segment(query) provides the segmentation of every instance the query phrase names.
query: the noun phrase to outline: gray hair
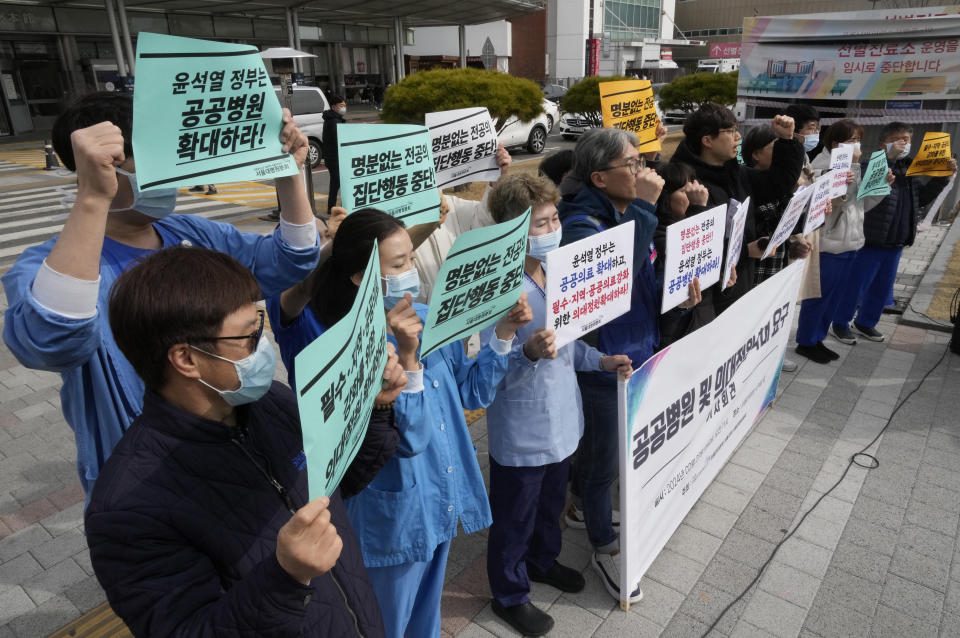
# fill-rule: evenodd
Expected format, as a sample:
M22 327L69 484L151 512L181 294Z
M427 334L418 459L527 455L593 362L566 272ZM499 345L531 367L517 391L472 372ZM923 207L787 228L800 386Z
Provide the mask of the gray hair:
M613 128L592 128L587 131L578 142L574 150L574 162L571 171L584 185L592 185L591 174L606 168L615 160L622 155L626 145L638 146L639 140L634 132Z

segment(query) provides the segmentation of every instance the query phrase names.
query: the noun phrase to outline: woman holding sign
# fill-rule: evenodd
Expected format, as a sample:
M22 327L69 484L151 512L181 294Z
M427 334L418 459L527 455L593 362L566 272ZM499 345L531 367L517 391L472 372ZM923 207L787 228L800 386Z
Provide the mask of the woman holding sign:
M332 255L315 273L309 286L295 286L266 303L285 365L292 374L294 357L304 347L347 314L355 298L371 249L378 247L389 338L395 346L409 382L393 404L374 407L394 410L400 437L398 451L364 490L346 502L348 514L358 534L365 564L381 608L388 637L441 635L440 604L448 552L459 523L468 534L490 526L491 516L482 476L462 410L487 407L506 371L510 349L516 330L530 320L532 314L524 296L496 325L494 333L475 359L468 359L460 342L445 345L418 361L420 337L428 307L412 302L421 285L414 263L413 245L401 222L385 213L367 208L350 214L341 224L332 244Z

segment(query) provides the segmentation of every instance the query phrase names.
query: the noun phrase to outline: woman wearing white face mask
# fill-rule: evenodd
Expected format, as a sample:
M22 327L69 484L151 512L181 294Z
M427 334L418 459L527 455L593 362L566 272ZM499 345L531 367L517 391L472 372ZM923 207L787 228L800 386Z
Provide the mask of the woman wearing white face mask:
M347 510L358 534L365 564L381 608L387 637L440 636L440 601L450 541L460 524L467 534L490 526L490 512L483 480L462 410L487 407L507 368L508 355L515 331L530 319L530 310L524 298L490 329L491 334L476 358L468 359L460 342L453 342L418 360L419 338L428 308L411 302L419 290L419 277L413 261L413 245L401 222L380 211L367 209L351 212L341 224L333 240L331 258L319 267L308 286L297 286L267 301L267 308L282 357L293 380L295 355L346 314L353 302L372 248L377 242L389 339L394 345L409 382L393 404L375 406L375 410L394 410L400 440L397 452L362 492L347 500Z
M487 201L495 222L500 223L518 217L532 206L523 287L533 312L533 321L518 330L510 352L508 369L487 412L490 464L490 499L494 522L489 534L487 566L495 613L524 635L539 636L550 630L554 619L529 602L530 581L543 582L568 593L583 589L585 581L579 572L556 562L561 548L559 518L565 505L569 458L577 447L583 431L582 408L576 370L630 373L632 361L624 355L605 356L579 339L557 350L553 330L544 329L546 310L544 262L548 253L560 245L561 227L555 203L561 198L554 184L545 178L518 174L502 177L492 188ZM492 328L481 332L481 339L489 338Z

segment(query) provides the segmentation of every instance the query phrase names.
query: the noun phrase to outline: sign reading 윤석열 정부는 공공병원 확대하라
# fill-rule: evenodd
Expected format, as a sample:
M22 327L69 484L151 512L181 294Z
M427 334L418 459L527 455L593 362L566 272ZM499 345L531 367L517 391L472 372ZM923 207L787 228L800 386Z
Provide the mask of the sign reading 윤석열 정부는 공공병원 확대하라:
M139 188L144 191L194 184L263 179L294 175L298 170L293 156L281 150L282 111L256 47L140 32L137 44L137 71L139 80L135 91L132 141Z

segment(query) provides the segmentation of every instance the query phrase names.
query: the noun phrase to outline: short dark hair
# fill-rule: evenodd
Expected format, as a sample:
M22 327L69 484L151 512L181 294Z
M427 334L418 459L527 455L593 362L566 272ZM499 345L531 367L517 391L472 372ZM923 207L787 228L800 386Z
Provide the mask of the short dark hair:
M683 127L683 132L685 136L685 142L692 152L699 155L702 150L702 137L719 135L721 129L734 127L737 123L735 115L729 108L712 102L705 102L696 111L687 117Z
M795 131L797 131L804 126L807 122L814 121L819 122L821 119L818 112L814 107L807 104L798 103L789 105L784 111L784 115L788 116L794 119Z
M124 139L124 152L127 157L132 157L132 136L133 104L131 94L104 91L88 94L78 99L68 106L55 120L52 129L52 141L54 149L66 168L72 171L77 169L70 136L74 131L92 126L107 120L120 128Z
M776 140L778 136L770 124L763 124L751 128L744 137L741 144L741 156L747 166L754 166L753 153L765 147L771 142Z
M691 166L682 162L669 162L660 164L656 169L656 173L665 181L659 197L656 212L657 216L668 225L673 221L668 214L669 208L669 198L676 191L681 189L688 183L696 179L696 172Z
M855 136L858 131L858 126L852 119L840 119L827 127L821 134L821 141L825 149L829 151L833 145L843 143Z
M565 174L572 169L574 160L574 153L573 149L563 149L552 154L546 157L541 163L538 170L540 174L551 180L554 184L559 185Z
M329 103L331 106L345 102L345 98L342 97L336 94L331 94L329 97Z
M222 252L200 247L175 246L154 252L120 275L112 287L109 304L109 320L114 339L122 352L149 389L157 390L164 385L169 349L178 343L207 344L211 338L216 337L226 317L247 304L262 299L260 288L252 273L234 258Z
M883 126L879 134L879 139L882 144L886 138L892 134L906 132L912 134L913 130L911 126L903 122L897 121L893 121Z

